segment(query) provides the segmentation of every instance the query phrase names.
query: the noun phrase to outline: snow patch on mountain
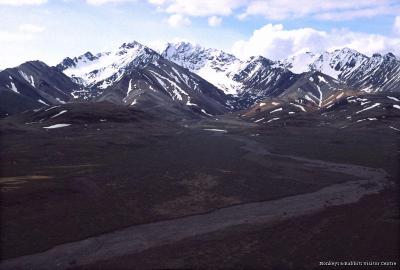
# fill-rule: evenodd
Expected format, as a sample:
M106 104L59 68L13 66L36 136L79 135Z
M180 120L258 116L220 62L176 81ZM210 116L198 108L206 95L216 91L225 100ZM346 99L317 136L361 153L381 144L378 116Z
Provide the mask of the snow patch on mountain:
M46 129L54 129L66 127L70 126L72 124L56 124L54 125L49 126L45 127L42 128Z
M18 94L20 94L20 93L17 88L13 82L10 82L10 87L8 88Z
M62 110L62 111L50 117L51 118L55 118L67 112L67 110Z
M29 76L21 70L18 71L19 73L24 79L26 81L33 87L35 88L35 84L34 79L32 75Z

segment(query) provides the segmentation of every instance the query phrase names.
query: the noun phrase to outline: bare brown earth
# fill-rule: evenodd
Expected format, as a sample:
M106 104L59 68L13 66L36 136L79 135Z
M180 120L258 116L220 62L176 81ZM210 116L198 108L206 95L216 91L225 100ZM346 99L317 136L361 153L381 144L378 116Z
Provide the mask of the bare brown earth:
M169 122L152 118L141 120L118 121L114 119L103 122L107 115L95 116L91 120L59 119L64 123L74 122L70 127L45 131L40 123L30 125L14 120L1 121L0 185L1 189L1 256L3 261L31 254L45 252L55 246L81 241L88 238L114 232L137 225L153 223L207 213L217 209L255 202L265 202L318 191L324 188L367 178L355 175L361 171L346 169L364 167L368 171L382 172L381 181L394 183L385 186L386 192L365 197L359 203L343 206L329 206L321 212L293 218L272 225L254 224L227 226L220 230L187 237L166 245L154 246L137 253L95 262L81 267L94 269L171 268L233 268L308 269L315 266L321 260L397 260L399 220L397 194L398 164L398 135L395 131L375 129L345 130L317 127L262 127L244 122L233 116L198 122ZM226 129L227 133L205 131L209 128ZM77 267L77 261L71 256L68 267ZM346 165L337 168L337 163Z
M309 215L279 223L272 227L268 227L264 225L246 225L234 227L223 231L192 238L173 244L150 249L146 251L101 262L88 266L80 267L75 269L175 269L218 269L222 268L235 269L398 269L400 239L398 218L400 214L396 211L397 199L397 193L386 191L378 195L373 195L366 197L356 204L330 207L324 211L314 215ZM397 262L397 266L360 266L346 267L320 266L319 263L328 261L382 262Z

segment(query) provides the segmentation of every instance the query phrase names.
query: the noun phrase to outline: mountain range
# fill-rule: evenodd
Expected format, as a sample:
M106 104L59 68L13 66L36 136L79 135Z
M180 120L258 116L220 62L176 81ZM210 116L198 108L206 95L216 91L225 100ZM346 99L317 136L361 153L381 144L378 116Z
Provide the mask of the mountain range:
M352 95L379 94L395 95L400 93L400 60L393 54L375 54L369 57L351 49L345 48L331 52L315 53L308 52L277 61L273 61L262 56L255 56L245 60L220 50L208 48L186 42L168 43L163 50L158 52L137 42L123 44L115 50L93 54L89 52L77 57L67 57L55 67L51 67L40 61L27 62L17 67L6 69L0 72L0 115L5 116L31 109L71 102L96 102L107 101L117 104L133 106L141 109L156 111L166 116L177 117L208 117L236 110L250 110L266 100L276 100L318 110L329 105L333 98Z

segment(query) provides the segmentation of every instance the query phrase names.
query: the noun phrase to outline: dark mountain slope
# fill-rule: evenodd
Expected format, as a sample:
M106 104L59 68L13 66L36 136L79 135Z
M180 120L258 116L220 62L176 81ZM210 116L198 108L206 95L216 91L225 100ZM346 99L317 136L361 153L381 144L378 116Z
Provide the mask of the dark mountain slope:
M56 104L61 104L70 101L73 97L73 93L81 88L81 87L72 81L69 77L65 75L56 68L50 67L44 63L39 61L31 61L14 68L6 69L0 72L0 98L2 101L0 104L0 112L3 116L9 114L15 113L29 109Z

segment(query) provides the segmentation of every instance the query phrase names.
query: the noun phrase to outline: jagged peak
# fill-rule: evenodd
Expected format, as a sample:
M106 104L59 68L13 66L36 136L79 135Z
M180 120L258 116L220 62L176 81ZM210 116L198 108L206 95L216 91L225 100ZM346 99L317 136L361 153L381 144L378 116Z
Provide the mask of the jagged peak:
M213 48L208 48L197 43L196 43L189 41L177 41L179 42L167 43L167 45L162 54L167 56L176 53L174 52L190 54L191 53L197 53L206 54L210 56L211 57L226 57L234 59L238 59L237 57L232 54L226 52L222 50Z
M337 49L332 52L339 52L349 54L347 53L357 54L361 54L361 53L354 49L352 49L348 47L342 47L344 48Z
M178 41L180 42L171 43L167 43L166 48L162 51L162 55L167 56L172 56L177 54L190 54L196 52L201 52L206 50L205 48L200 46L200 45L185 41Z
M263 56L259 55L257 56L253 56L249 58L246 62L247 64L258 63L262 64L264 66L270 66L275 64L276 62L273 61Z
M167 43L167 47L173 47L177 49L179 49L177 48L187 50L194 49L203 49L205 50L206 48L197 43L190 41L186 41L182 40L182 41L173 42L169 42Z
M399 62L399 58L396 57L393 53L389 52L385 54L379 53L374 53L371 58L371 60L378 63L389 62L396 61L394 62Z
M131 55L129 54L136 55L146 54L151 55L159 55L159 53L152 49L136 41L131 41L133 42L124 43L115 51L110 52L109 54L115 53L117 55L122 56L126 54ZM108 55L107 53L104 54Z
M337 49L333 51L326 51L322 53L318 59L321 61L322 60L329 59L333 59L333 58L340 61L343 60L345 61L350 60L356 58L361 58L365 59L369 57L361 53L356 50L346 47L343 48Z
M386 53L383 57L385 59L389 60L393 61L391 60L399 61L399 58L391 52Z
M389 52L385 54L385 56L393 58L397 58L396 57L392 52Z
M248 61L262 61L267 59L267 58L261 55L256 55L258 56L251 56Z
M132 42L123 43L119 48L120 49L125 49L140 48L144 48L145 46L140 43L136 41L132 41Z
M21 64L21 65L18 66L18 68L23 68L29 66L31 66L43 68L43 67L46 68L50 68L50 66L48 66L45 62L38 60L32 60Z
M95 56L89 51L88 51L84 54L82 55L89 59L93 58Z

